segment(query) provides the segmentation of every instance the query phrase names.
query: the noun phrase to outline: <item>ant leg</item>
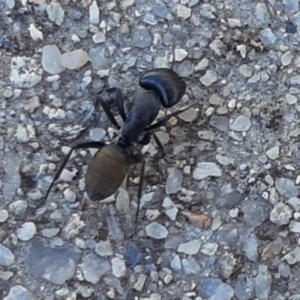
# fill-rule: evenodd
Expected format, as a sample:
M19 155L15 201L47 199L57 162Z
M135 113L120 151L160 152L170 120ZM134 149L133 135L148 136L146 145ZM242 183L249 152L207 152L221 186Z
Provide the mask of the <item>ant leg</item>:
M111 111L105 102L102 97L98 96L96 100L96 103L99 107L99 103L100 104L107 116L110 121L117 129L121 129L121 127L117 122Z
M159 139L155 133L153 133L153 136L156 143L161 153L163 159L165 156L164 149L162 144Z
M127 118L125 113L124 106L124 100L120 89L118 88L116 88L116 101L119 112L121 117L123 121L124 122L125 122Z
M150 142L152 133L151 132L147 132L143 137L138 143L142 145L148 145Z
M147 127L144 131L148 132L151 131L155 130L162 126L166 124L169 119L178 115L191 108L194 105L191 105L187 107L177 111L168 115L164 118L156 123L152 125Z
M161 153L163 159L165 155L164 151L163 146L160 141L156 134L155 133L147 132L146 133L142 139L143 140L139 141L139 144L144 145L148 145L150 142L151 137L153 134L153 137Z
M145 160L142 161L141 172L139 184L138 191L138 199L136 215L135 222L135 234L137 234L137 228L138 218L140 207L141 198L143 185L144 180L145 168Z
M55 182L60 176L69 159L72 154L74 150L78 149L87 148L95 148L99 149L106 145L105 143L101 142L84 142L86 143L81 143L74 146L71 149L64 159L60 167L56 173L53 180L48 189L45 196L35 208L35 210L37 209L46 201L49 194Z
M125 113L124 106L124 101L120 88L116 87L113 87L108 89L105 91L110 93L113 92L117 93L116 94L116 99L115 99L117 106L118 110L123 121L124 122L125 122L127 118Z

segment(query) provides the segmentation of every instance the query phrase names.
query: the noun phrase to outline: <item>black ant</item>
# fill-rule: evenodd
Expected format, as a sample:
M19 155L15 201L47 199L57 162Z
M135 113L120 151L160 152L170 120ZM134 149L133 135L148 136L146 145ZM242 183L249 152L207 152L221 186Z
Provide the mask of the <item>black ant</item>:
M163 147L159 140L154 133L157 129L166 124L169 119L180 114L190 108L191 106L184 108L166 116L166 117L156 123L151 125L156 118L162 106L168 108L175 106L182 98L186 91L186 83L176 72L172 70L175 58L175 37L173 43L173 61L171 69L165 68L157 68L144 72L140 78L139 83L143 89L139 91L134 99L127 117L124 108L124 102L120 88L115 88L116 96L116 104L120 115L124 123L123 128L119 125L104 100L99 95L97 98L97 106L101 105L111 123L116 127L122 131L115 142L108 144L101 142L93 141L81 143L74 146L66 156L62 164L55 175L53 180L44 198L35 209L41 206L47 198L54 183L59 177L74 150L85 148L94 148L99 149L93 157L88 167L85 179L86 191L91 200L102 200L112 195L122 183L128 172L130 165L142 162L141 175L138 192L138 206L136 215L138 215L144 175L145 163L142 154L133 154L133 145L137 143L143 145L149 144L152 136L153 136L164 157Z

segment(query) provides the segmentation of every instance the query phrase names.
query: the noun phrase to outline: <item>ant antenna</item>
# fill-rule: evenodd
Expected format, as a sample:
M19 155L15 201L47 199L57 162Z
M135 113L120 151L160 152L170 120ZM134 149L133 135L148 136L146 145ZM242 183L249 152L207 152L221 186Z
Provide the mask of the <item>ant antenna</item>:
M180 30L177 34L177 35L174 36L172 43L172 50L173 60L171 65L171 69L172 71L175 63L175 44L177 39L181 34L183 30L185 23L185 19L182 19L181 29Z

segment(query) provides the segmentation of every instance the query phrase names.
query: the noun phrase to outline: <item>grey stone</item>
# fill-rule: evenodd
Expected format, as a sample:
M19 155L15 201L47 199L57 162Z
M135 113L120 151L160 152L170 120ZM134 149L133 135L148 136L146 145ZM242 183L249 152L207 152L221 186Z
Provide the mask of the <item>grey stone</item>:
M300 233L300 222L297 222L292 220L289 225L289 230L292 232L296 233Z
M118 211L122 213L127 213L127 215L130 211L130 201L128 193L125 189L120 187L118 195L116 199L116 207Z
M178 117L182 120L186 122L193 122L197 117L199 113L199 110L194 108L191 108L178 115Z
M219 246L217 245L219 244L213 243L205 243L201 248L201 253L206 255L211 256L215 255L216 251L217 251Z
M225 46L221 40L217 39L213 41L209 46L213 51L216 55L221 56L222 56L225 50Z
M183 176L181 171L175 168L171 168L170 172L167 179L166 186L166 194L173 194L179 192L181 189L181 185L183 180Z
M64 71L65 69L61 64L61 53L57 46L55 45L48 45L43 47L42 52L42 66L45 71L53 75L58 74Z
M294 183L293 180L286 178L278 178L280 179L276 180L276 188L281 195L286 197L289 198L293 197L297 197L299 193L297 188Z
M152 13L156 16L167 20L169 19L171 15L169 9L165 6L159 5L156 5L152 6Z
M9 201L10 203L13 199L17 190L20 186L21 182L19 171L21 162L17 155L14 151L10 151L10 152L6 157L7 161L4 165L4 170L5 174L3 179L4 183L2 188L2 192L5 200Z
M149 13L146 13L144 17L144 21L146 24L153 25L153 26L157 24L158 23L157 20L156 20L154 15Z
M43 236L48 237L46 238L51 238L55 236L60 232L60 228L44 228L42 232Z
M253 68L245 64L244 64L240 66L239 69L240 74L244 76L245 78L249 78L252 77L253 73Z
M178 75L182 77L188 77L192 75L194 71L194 69L193 65L190 61L186 60L184 60L179 66L177 70Z
M275 205L273 209L270 214L270 221L274 223L279 226L285 225L289 223L289 221L292 216L293 212L291 208L287 205L281 202L280 202L276 204Z
M15 257L11 250L5 246L1 244L0 245L0 265L4 266L8 266L12 264L15 260Z
M248 201L243 203L242 206L241 210L243 211L244 215L244 220L247 225L252 227L256 227L258 226L268 218L269 212L266 207L265 207L263 202L260 202L256 200L257 201Z
M199 273L201 270L200 266L196 259L189 257L190 258L182 259L182 266L185 274L189 275L190 274L199 274Z
M287 278L289 278L291 275L291 270L289 266L290 265L286 265L288 264L281 262L283 263L280 263L278 267L278 271L282 277Z
M178 252L183 253L189 255L194 255L198 253L200 249L201 243L201 241L199 240L194 240L189 242L180 244L177 250Z
M257 261L258 255L257 249L258 247L258 241L255 235L254 234L247 238L244 244L243 245L243 249L245 252L247 258L252 261L255 262Z
M259 22L264 24L269 22L270 18L270 15L266 4L264 3L257 3L255 7L255 11L256 17Z
M266 28L268 29L264 29L260 31L260 36L262 43L264 43L266 45L271 45L275 43L276 39L276 37L270 28Z
M282 55L281 58L281 62L283 66L288 66L291 62L294 56L291 52L292 51L288 51Z
M293 197L291 198L286 202L297 212L300 210L300 199L295 197Z
M229 119L228 117L220 116L214 116L210 119L209 124L214 127L220 131L227 132L229 129Z
M286 96L286 100L289 105L293 105L297 103L297 97L293 96L295 95L287 94Z
M47 13L50 20L60 26L62 23L64 19L64 11L61 6L58 2L51 2L47 7Z
M193 174L193 178L196 180L201 180L205 179L209 177L218 177L222 176L222 171L217 165L217 164L210 162L202 162L198 163L196 168L194 169Z
M65 246L52 248L44 245L42 241L37 240L32 243L29 252L25 260L25 264L30 274L36 277L43 278L55 285L62 285L68 280L74 277L79 259L79 254L70 246Z
M293 265L299 262L300 262L300 248L298 247L295 248L295 249L286 254L283 258L285 260L286 260L289 265Z
M106 37L104 33L103 32L100 32L96 33L93 37L93 39L94 43L98 44L103 43L106 41Z
M131 45L134 47L142 48L143 49L149 47L152 43L152 39L149 32L147 28L143 27L139 28L137 28L133 30L131 37Z
M203 130L202 131L198 131L198 135L200 139L207 140L213 142L215 139L215 133L213 131Z
M95 25L99 24L100 20L100 14L98 5L96 0L94 0L90 6L89 9L89 20L91 24L95 24Z
M20 285L15 285L10 289L9 293L5 298L4 296L3 300L33 300L35 299L34 295L30 292L24 287Z
M108 68L107 59L105 55L105 48L104 48L101 46L97 46L90 49L88 54L89 56L89 58L92 64L92 68L96 70L102 69L106 69Z
M300 75L294 75L296 76L292 76L290 79L290 84L293 85L299 85L300 83Z
M119 278L124 276L126 272L126 268L125 263L121 258L117 257L116 257L111 260L112 270L112 272L115 277Z
M234 163L234 159L226 156L223 156L219 154L216 157L217 160L221 165L226 166L233 165Z
M269 271L268 272L268 267L264 265L260 265L258 269L258 274L255 279L255 293L257 298L260 299L265 300L269 299L269 294L271 289L272 281L272 277Z
M166 197L164 200L162 205L165 209L165 214L173 221L175 221L179 210L178 209L174 204L170 197Z
M110 271L111 271L111 266L109 262L105 259L100 258L96 255L92 253L86 255L82 258L82 262L80 266L85 280L93 284L97 284L103 275L104 275Z
M18 238L22 241L27 241L33 238L36 233L36 225L32 222L26 222L17 230L17 234Z
M147 236L151 237L155 239L163 239L167 237L169 233L167 229L167 228L160 224L156 222L153 222L146 226L146 232Z
M282 242L280 238L276 239L278 240L268 243L267 245L263 250L261 256L263 261L264 260L269 260L274 259L277 255L281 254L282 248L283 247Z
M4 1L8 9L10 9L14 8L15 4L15 0L6 0Z
M250 129L251 125L251 121L249 117L242 115L240 115L234 120L230 127L231 130L236 131L248 131Z
M236 297L240 300L252 300L254 297L254 287L255 285L254 280L245 276L241 276L237 281L235 287L235 293Z
M18 200L10 204L9 208L12 213L16 216L19 217L24 216L25 213L28 206L27 202L23 200Z
M214 6L209 4L203 4L201 5L200 14L201 16L208 19L212 19L211 20L216 18L215 13L216 15L216 10Z
M274 147L273 147L266 152L266 156L267 155L269 159L274 160L278 158L279 156L279 148L280 147L276 146Z
M113 250L111 244L109 240L105 241L100 241L100 242L96 244L95 248L95 252L102 257L106 256L110 256L113 255Z
M211 300L231 300L234 295L234 291L231 286L227 284L222 282L220 279L212 278L206 278L201 280L200 287L200 293L201 297L209 298Z
M179 4L177 6L177 15L179 18L188 19L191 15L192 10L189 8L183 5Z
M124 240L124 234L122 230L118 219L116 216L116 212L114 208L110 205L106 215L107 225L110 233L110 237L111 239L116 241L117 242L123 242Z
M170 264L171 268L177 271L180 271L182 268L181 260L179 256L177 255L175 255Z
M8 214L7 210L2 209L1 211L0 209L0 223L1 223L5 222L8 218L9 214Z
M293 12L298 12L299 8L299 4L298 0L283 0L283 2L288 9Z
M207 70L205 74L205 75L200 78L200 82L205 86L207 87L212 85L213 83L217 81L218 77L216 72L213 70Z

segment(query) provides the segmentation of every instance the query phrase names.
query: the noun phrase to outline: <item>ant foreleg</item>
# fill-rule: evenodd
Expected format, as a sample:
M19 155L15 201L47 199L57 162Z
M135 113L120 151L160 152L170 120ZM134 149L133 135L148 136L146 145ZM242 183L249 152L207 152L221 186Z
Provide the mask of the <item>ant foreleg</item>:
M111 111L105 102L102 98L103 97L98 96L96 100L96 103L99 107L99 103L100 104L107 116L110 121L116 128L120 130L121 128L121 127L117 122Z
M120 89L118 88L116 88L116 101L119 112L121 117L123 121L124 122L125 122L127 118L125 113L124 106L124 100Z
M161 142L155 133L153 133L153 137L161 153L163 159L165 156L165 155L162 143Z
M177 116L187 110L191 108L194 105L191 105L187 107L179 110L175 112L168 115L161 120L154 124L149 126L145 129L146 132L153 131L159 128L160 127L165 125L168 121L170 119L173 117Z
M124 122L125 122L127 118L125 113L124 106L124 101L120 88L116 87L113 87L106 90L106 91L110 93L113 92L117 93L116 94L116 98L115 99L119 113L123 121Z

